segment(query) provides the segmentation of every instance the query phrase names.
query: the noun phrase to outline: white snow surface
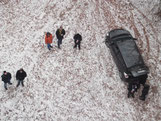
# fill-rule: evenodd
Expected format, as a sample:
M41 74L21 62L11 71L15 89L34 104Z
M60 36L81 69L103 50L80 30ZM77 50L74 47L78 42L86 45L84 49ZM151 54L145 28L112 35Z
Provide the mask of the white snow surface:
M3 82L0 83L0 121L161 121L161 50L159 30L159 25L147 16L148 12L148 6L156 4L157 0L151 1L147 0L145 6L140 4L143 0L112 0L0 0L0 69L1 75L5 69L12 74L12 81L13 85L9 86L6 92L3 86ZM147 83L151 86L149 94L145 102L139 100L141 88L136 94L134 99L127 97L127 85L120 80L116 66L109 51L104 42L107 32L116 28L123 28L129 30L134 37L138 39L136 42L142 54L146 64L150 67L150 72ZM24 81L25 87L16 87L17 82L15 78L15 73L19 68L24 68L28 76ZM57 40L54 33L61 24L66 31L61 50L57 50ZM81 50L73 50L73 36L76 32L81 33L83 38ZM44 42L45 32L51 32L54 36L53 49L49 51Z

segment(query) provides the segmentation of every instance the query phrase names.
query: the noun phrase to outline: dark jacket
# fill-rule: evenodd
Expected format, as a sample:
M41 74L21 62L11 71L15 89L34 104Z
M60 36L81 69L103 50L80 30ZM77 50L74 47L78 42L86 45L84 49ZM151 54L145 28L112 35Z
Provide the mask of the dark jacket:
M81 35L77 33L78 34L75 34L73 38L75 43L80 43L82 40L82 36ZM78 41L77 42L77 40L78 40Z
M16 74L16 79L19 80L24 80L24 79L27 75L25 71L23 69L21 73L21 70L18 70Z
M143 75L139 77L139 80L140 84L144 85L145 84L148 77L147 73L146 75Z
M60 29L57 29L56 34L56 36L58 40L63 39L63 38L65 34L65 30L63 28L61 32L60 33Z
M2 82L3 80L5 84L6 83L10 82L11 78L12 78L11 73L7 72L7 75L4 74L0 77L2 77Z
M137 91L137 90L139 87L138 83L129 83L128 87L128 91L132 93L138 92Z
M146 84L145 84L143 89L142 92L143 97L144 96L148 94L150 86Z
M145 84L143 90L142 91L142 95L138 98L141 100L145 101L146 98L148 94L150 87L149 85Z

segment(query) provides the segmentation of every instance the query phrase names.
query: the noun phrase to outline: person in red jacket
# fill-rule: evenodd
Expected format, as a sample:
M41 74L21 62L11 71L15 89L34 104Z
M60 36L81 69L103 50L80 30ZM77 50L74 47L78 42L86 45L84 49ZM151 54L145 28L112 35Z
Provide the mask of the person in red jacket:
M47 44L47 47L49 50L53 47L51 45L53 38L51 33L47 32L45 38L45 44Z

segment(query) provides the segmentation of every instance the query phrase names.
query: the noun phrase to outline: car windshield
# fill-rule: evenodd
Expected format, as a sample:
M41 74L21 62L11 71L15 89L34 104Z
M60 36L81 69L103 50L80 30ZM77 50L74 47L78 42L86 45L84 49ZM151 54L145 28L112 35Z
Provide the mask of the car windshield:
M143 61L139 52L138 51L137 47L133 39L125 39L127 40L123 40L117 41L117 45L121 53L127 67L129 68L134 66L137 65L143 64Z
M131 39L132 38L130 34L125 34L121 35L115 36L112 38L113 41L118 40L123 38L124 39Z

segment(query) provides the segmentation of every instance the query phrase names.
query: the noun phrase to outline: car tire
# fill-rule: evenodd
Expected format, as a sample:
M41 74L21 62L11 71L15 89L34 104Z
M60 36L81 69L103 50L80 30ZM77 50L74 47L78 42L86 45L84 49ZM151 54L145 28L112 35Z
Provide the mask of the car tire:
M106 46L109 48L109 44L108 41L105 41Z
M106 44L108 48L109 46L109 36L106 36L105 44Z

